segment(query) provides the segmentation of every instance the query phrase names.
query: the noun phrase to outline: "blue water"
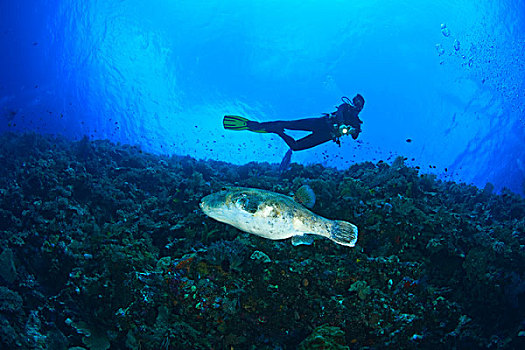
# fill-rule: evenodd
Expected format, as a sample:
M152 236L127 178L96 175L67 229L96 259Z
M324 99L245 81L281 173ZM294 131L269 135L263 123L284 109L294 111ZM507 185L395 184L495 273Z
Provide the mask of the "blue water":
M221 122L223 114L238 114L260 121L302 118L334 111L342 96L361 93L367 101L361 115L364 129L357 142L344 138L341 149L333 142L293 154L293 161L345 168L357 161L391 160L396 154L408 157L408 163L446 179L469 182L482 186L491 181L499 190L505 186L520 194L525 186L525 82L525 2L519 0L485 1L224 1L132 1L21 0L0 2L0 131L31 131L62 134L77 140L83 136L139 145L147 151L229 161L240 164L252 161L280 162L288 147L278 136L224 131Z

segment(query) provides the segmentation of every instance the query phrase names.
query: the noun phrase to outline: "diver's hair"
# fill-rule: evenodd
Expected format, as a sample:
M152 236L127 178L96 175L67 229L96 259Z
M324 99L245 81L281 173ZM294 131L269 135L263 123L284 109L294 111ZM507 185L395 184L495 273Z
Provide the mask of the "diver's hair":
M364 106L365 102L363 95L358 94L352 99L353 105L357 107L356 105L358 101L359 102L361 106L360 107L361 111Z

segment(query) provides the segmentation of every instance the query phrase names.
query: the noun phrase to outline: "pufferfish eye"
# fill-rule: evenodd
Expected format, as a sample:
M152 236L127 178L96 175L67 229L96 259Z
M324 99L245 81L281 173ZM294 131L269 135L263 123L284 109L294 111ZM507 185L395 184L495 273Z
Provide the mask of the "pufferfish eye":
M240 209L244 209L244 208L248 203L249 201L246 194L245 195L244 193L240 195L239 198L237 198L235 202L236 206L240 208Z
M257 212L260 200L260 198L256 196L252 195L249 195L245 193L243 193L239 195L239 196L234 202L237 207L238 208L248 213L253 214Z

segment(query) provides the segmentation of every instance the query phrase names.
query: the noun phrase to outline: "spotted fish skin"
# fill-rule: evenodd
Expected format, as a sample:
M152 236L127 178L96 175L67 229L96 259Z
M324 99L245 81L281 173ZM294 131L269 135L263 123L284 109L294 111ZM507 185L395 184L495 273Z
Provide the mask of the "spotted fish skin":
M278 193L254 188L234 187L207 196L202 199L200 206L204 213L214 219L231 225L243 231L254 234L267 239L280 240L307 234L319 235L330 239L339 244L352 247L356 244L358 231L356 226L344 221L327 219L312 212L289 197Z

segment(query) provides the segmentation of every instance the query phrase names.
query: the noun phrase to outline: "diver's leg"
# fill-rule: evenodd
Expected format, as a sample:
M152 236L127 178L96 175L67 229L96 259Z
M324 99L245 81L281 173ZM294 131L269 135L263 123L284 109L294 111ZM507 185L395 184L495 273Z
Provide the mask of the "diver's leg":
M321 118L308 118L304 119L295 120L287 121L281 121L265 122L257 123L257 128L263 129L271 133L277 133L281 132L285 129L293 130L316 131L326 128L326 123L325 119Z
M248 127L251 129L263 130L269 133L279 133L284 131L284 126L286 122L282 121L264 122L257 122L251 121L253 122L248 123Z
M294 151L298 150L300 150L296 148L296 144L297 142L295 139L281 131L282 132L276 132L276 134L280 136L286 143L289 147L291 149Z
M284 129L295 130L302 130L315 132L326 128L326 120L321 117L316 118L309 118L287 121L284 122Z
M281 133L277 133L287 144L293 151L297 151L307 149L318 145L328 141L332 139L331 135L318 133L313 133L306 136L298 140L296 140L291 137L283 132L279 132Z

